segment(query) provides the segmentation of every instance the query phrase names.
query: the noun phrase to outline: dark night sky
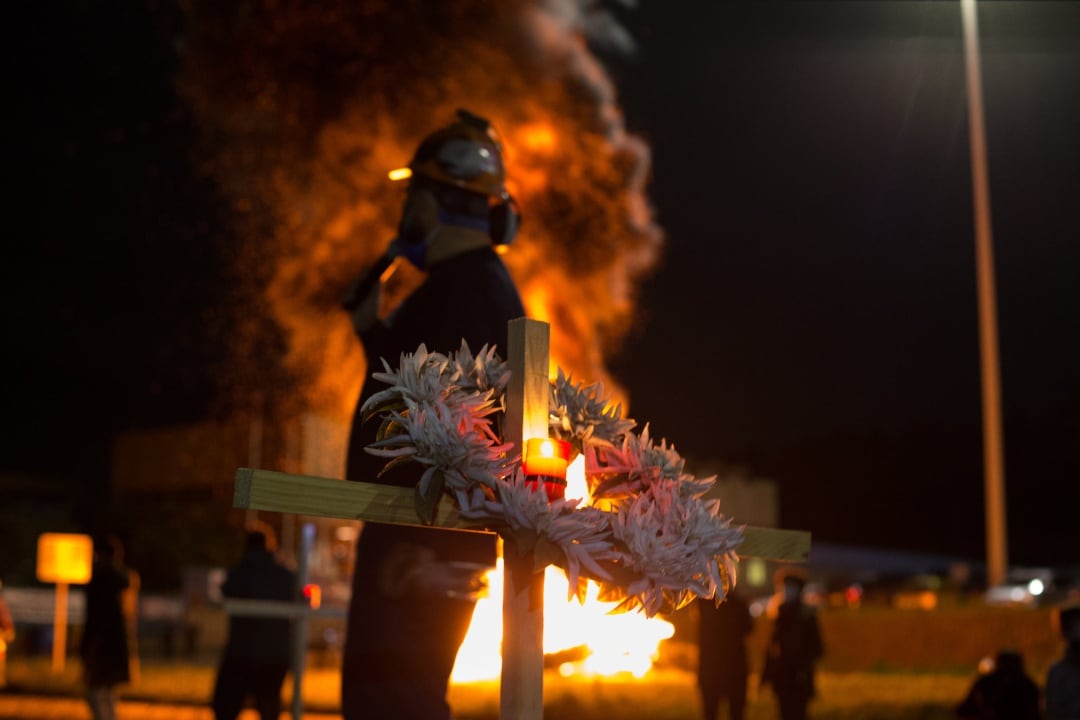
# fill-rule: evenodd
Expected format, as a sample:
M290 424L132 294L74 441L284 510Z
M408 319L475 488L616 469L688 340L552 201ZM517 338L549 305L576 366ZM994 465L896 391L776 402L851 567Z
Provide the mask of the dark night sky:
M968 138L958 3L768 3L763 6L655 0L624 17L641 46L637 58L613 66L629 127L649 140L654 157L651 197L668 238L665 262L643 290L640 322L613 367L631 393L632 413L693 460L735 463L780 483L782 522L827 540L981 556L983 535L979 376ZM4 470L36 470L94 482L106 473L108 439L116 429L198 419L210 397L209 371L222 352L207 342L224 291L218 247L229 241L211 182L186 170L194 129L168 82L174 63L165 16L72 3L65 14L47 10L20 24L18 85L11 111L21 132L7 136L17 184L4 273L7 377ZM998 279L1011 551L1018 563L1077 562L1075 508L1080 506L1080 295L1073 279L1080 267L1075 209L1080 183L1080 3L982 3L984 74Z
M725 459L780 483L782 523L812 529L820 539L982 555L981 425L972 204L959 3L765 3L741 11L719 3L646 3L638 17L643 56L634 83L623 92L629 118L651 141L655 163L653 196L669 241L666 265L646 288L644 327L618 362L638 417L648 419L689 457ZM1011 551L1019 562L1078 561L1076 510L1080 505L1080 412L1080 297L1074 280L1080 264L1074 206L1080 183L1080 3L982 3L983 66L998 284ZM688 350L695 354L692 369L681 362Z

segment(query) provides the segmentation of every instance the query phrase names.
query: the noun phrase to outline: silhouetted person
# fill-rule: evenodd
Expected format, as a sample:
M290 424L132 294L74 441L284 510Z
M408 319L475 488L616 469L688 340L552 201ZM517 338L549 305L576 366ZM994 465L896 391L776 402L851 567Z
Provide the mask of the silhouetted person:
M281 709L281 689L290 664L290 639L291 621L287 618L277 618L230 615L228 638L218 672L212 699L212 708L216 720L235 720L248 697L254 698L256 708L262 720L278 720ZM230 569L222 586L222 594L227 598L290 601L296 598L295 575L278 562L273 555L273 541L263 529L247 532L244 554L238 563Z
M411 176L396 239L377 270L393 257L403 257L428 275L388 318L378 318L379 285L358 279L345 303L365 351L369 377L364 384L357 408L384 386L369 375L382 369L382 359L396 366L402 353L414 353L422 342L431 352L458 352L464 339L474 353L488 343L506 358L507 322L526 314L518 293L494 246L508 244L516 224L516 213L505 187L501 142L485 119L460 111L456 121L424 138L410 163ZM451 715L446 696L449 677L472 618L474 606L467 580L455 591L451 562L494 566L495 536L426 528L366 523L358 540L342 672L342 709L345 719L446 720ZM376 439L377 419L364 425L358 411L351 430L346 477L350 480L415 487L423 470L417 465L400 466L380 477L385 460L364 452Z
M88 703L94 720L114 720L116 716L116 686L131 680L131 663L129 649L128 624L123 607L123 594L131 584L131 573L123 564L123 547L119 539L111 535L94 537L92 575L86 587L85 623L80 646Z
M808 703L815 694L815 664L823 653L823 645L816 610L804 603L801 595L806 581L797 573L780 571L777 584L781 597L767 651L761 683L771 685L778 701L782 720L805 720Z
M1011 720L1037 720L1041 719L1039 688L1024 670L1022 656L1018 652L1005 650L998 653L993 670L977 679L962 702L955 709L955 717L974 720L999 720L1007 718Z
M721 701L727 698L730 720L743 720L747 691L748 668L746 648L746 639L753 629L753 621L747 604L740 595L732 591L718 608L712 600L698 599L697 604L699 611L699 646L698 683L703 712L703 720L717 720Z
M1066 644L1064 656L1050 667L1047 675L1045 696L1047 720L1075 720L1080 717L1080 605L1059 610L1058 617L1059 630Z
M0 689L6 685L6 658L7 648L15 638L16 631L13 619L2 593L3 585L0 581Z

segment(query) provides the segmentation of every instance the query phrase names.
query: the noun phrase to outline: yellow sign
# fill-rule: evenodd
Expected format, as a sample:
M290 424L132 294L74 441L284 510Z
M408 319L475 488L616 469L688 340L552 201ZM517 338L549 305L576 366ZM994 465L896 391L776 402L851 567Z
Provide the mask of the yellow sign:
M58 583L85 584L91 580L93 551L92 539L89 535L60 533L43 533L38 540L36 575L38 580L45 583Z

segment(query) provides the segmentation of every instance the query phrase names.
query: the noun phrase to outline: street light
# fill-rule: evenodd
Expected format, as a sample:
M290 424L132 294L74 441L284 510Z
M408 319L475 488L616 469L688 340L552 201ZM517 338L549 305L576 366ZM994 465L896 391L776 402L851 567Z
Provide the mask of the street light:
M994 273L984 115L975 0L961 0L965 58L976 241L976 259L983 416L985 508L987 571L988 584L992 586L1004 583L1007 567L1007 530L1005 500L1002 417Z

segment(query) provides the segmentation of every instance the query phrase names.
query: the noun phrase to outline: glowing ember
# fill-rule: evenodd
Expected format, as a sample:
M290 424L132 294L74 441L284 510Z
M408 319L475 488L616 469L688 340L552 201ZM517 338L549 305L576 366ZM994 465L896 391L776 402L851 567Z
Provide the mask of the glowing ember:
M562 664L558 671L564 675L614 675L628 672L639 678L647 673L656 657L661 640L671 637L675 631L671 624L658 618L650 619L639 613L608 614L618 603L598 601L598 586L590 582L584 604L568 600L568 585L565 575L558 568L548 567L545 576L544 650L547 655L587 646L582 660ZM467 637L459 652L451 680L458 683L498 678L501 670L500 648L502 636L502 559L496 569L488 574L489 596L478 601ZM585 497L584 458L580 456L568 468L566 497Z

